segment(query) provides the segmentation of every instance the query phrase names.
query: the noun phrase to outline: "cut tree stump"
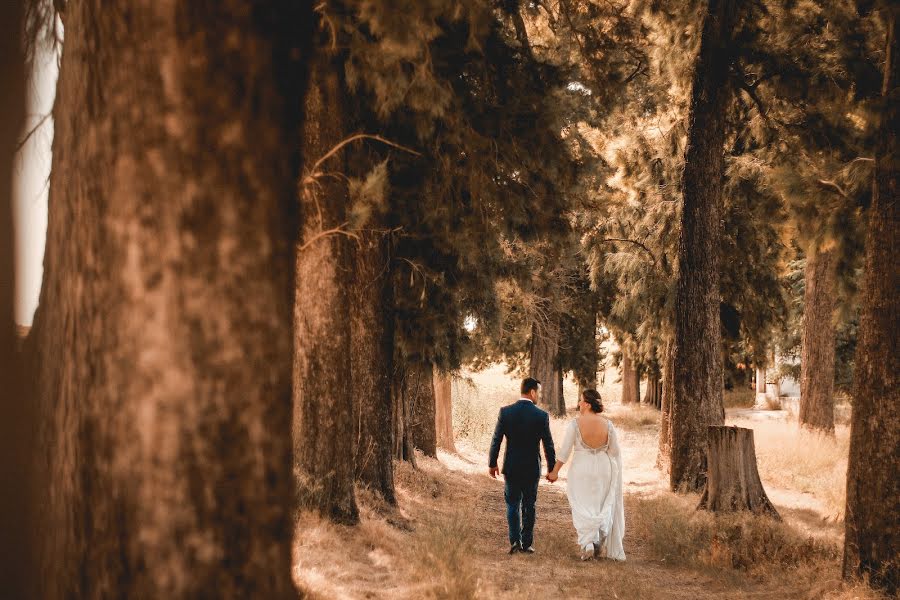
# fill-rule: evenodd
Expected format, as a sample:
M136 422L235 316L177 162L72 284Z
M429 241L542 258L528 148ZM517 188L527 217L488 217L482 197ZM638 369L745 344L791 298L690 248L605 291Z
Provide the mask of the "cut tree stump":
M705 488L698 508L715 512L732 512L747 511L781 520L780 516L768 498L760 479L757 466L753 433L752 429L727 426L708 426L707 464L708 468Z

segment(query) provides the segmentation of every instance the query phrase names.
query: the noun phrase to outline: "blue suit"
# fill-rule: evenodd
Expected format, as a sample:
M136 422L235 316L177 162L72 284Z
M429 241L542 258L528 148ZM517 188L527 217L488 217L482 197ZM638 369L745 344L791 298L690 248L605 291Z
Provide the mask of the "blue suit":
M549 425L549 415L526 398L500 410L490 449L489 468L497 467L501 442L506 437L506 446L502 471L505 477L505 492L510 544L520 544L524 549L532 545L537 491L541 473L540 444L542 443L549 469L556 463L555 451Z

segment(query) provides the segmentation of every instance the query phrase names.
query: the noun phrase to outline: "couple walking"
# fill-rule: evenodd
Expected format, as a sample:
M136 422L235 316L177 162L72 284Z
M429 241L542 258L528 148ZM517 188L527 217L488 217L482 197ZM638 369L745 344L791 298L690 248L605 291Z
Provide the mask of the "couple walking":
M547 481L556 483L561 468L574 452L567 475L567 493L583 561L602 556L618 560L626 560L623 548L624 522L621 457L615 429L610 421L601 415L603 407L600 395L596 390L585 390L578 401L579 415L568 423L559 456L555 453L548 414L536 406L540 393L540 381L527 377L521 384L521 399L500 410L489 454L489 474L496 479L501 442L506 439L503 469L511 554L517 552L534 553L533 534L535 519L535 504L541 471L540 446L542 442L548 466Z

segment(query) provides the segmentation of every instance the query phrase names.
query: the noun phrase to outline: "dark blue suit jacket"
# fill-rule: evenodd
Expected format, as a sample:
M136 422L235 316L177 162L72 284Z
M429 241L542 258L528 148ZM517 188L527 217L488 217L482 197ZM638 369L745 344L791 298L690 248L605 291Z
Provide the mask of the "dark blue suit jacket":
M500 410L490 449L489 467L497 467L501 443L504 437L507 439L502 473L508 478L527 481L539 479L541 470L540 443L543 442L548 468L552 468L556 463L555 451L549 424L549 415L526 398L519 401Z

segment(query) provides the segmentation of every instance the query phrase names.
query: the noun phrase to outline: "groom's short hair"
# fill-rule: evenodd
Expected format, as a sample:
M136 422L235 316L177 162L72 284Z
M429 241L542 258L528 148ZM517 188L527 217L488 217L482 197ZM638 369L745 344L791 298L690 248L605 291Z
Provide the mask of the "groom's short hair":
M525 395L529 393L533 390L537 390L541 384L539 380L530 377L523 380L521 386L521 394Z

